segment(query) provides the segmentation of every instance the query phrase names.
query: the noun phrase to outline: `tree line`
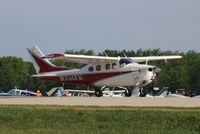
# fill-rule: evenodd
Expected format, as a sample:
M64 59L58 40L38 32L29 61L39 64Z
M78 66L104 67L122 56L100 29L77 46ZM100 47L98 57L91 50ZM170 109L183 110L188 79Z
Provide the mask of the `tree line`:
M128 56L126 57L143 56L150 56L173 55L182 55L184 59L168 61L165 64L165 61L158 61L148 62L148 64L154 65L159 67L162 71L158 74L155 80L151 84L147 86L147 88L168 86L172 89L181 89L179 88L185 89L188 91L196 91L200 92L200 53L195 51L191 50L187 52L171 51L163 51L159 49L150 49L144 50L140 49L136 51L132 50L124 50L120 51L116 50L106 50L97 54L92 50L87 50L83 49L78 51L70 50L66 50L65 53L72 54L92 55L109 56L117 57L118 56L123 57ZM28 61L24 61L22 58L9 56L7 57L0 57L0 90L7 91L13 88L29 89L36 90L43 88L48 90L55 86L62 86L62 83L43 81L37 78L33 78L30 76L36 73L33 64ZM65 66L75 68L80 68L82 65L75 63L59 61L60 60L50 60L55 64L61 66ZM78 85L67 85L68 86L80 86Z

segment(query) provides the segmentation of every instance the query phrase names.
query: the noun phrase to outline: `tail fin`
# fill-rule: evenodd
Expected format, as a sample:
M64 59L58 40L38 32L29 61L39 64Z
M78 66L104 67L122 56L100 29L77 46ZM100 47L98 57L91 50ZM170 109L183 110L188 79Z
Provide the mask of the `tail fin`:
M54 88L53 88L47 93L49 97L50 96L64 96L64 94L65 90L61 87L56 87Z
M28 52L29 52L33 62L36 72L39 73L50 72L54 71L69 70L68 68L62 67L58 67L52 64L47 58L42 58L45 56L39 48L38 46L34 46L30 48L27 48Z

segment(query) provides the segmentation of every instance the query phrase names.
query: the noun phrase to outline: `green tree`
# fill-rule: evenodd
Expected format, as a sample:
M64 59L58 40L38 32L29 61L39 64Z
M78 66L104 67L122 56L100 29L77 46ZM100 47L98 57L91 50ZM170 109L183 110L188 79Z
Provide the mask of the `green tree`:
M4 90L6 91L12 88L18 87L21 88L26 88L27 78L27 77L29 74L29 69L27 64L20 58L14 57L10 57L4 57L0 58L0 87Z

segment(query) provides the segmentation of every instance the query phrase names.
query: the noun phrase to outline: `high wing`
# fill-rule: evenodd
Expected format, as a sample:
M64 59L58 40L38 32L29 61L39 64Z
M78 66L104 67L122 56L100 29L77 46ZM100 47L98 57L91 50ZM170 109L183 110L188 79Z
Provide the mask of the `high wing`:
M166 60L181 59L183 57L178 55L174 55L172 56L154 56L140 57L128 57L130 58L135 62L141 62L152 61L163 60L167 61Z
M52 58L66 61L80 63L86 64L93 63L97 64L98 63L112 62L116 62L120 60L120 57L111 57L99 56L95 56L81 55L65 54L52 54L48 55L42 58Z
M52 54L48 55L42 58L52 58L66 61L80 63L87 64L91 63L96 64L108 62L116 62L120 60L122 58L118 57L114 57L98 56L93 56L81 55L65 54ZM129 58L133 60L133 61L137 63L142 62L152 61L161 60L167 60L178 59L182 58L182 56L176 55L172 56L155 56L139 57L127 57Z

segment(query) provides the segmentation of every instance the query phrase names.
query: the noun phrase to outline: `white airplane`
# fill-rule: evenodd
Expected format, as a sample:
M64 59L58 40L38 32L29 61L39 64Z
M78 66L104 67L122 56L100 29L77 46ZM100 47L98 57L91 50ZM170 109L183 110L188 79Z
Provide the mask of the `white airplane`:
M51 54L45 56L42 52L36 45L32 47L27 49L31 56L36 70L37 74L31 77L38 77L44 80L53 80L59 82L72 83L76 83L83 84L88 86L95 86L95 95L98 97L102 96L102 92L106 87L110 87L114 88L116 87L125 90L125 96L132 96L132 89L131 87L135 86L142 87L152 82L156 75L160 70L157 66L147 65L148 61L163 60L179 59L183 56L159 56L137 57L117 57L95 56L78 55L68 54ZM52 64L47 58L61 59L60 60L79 63L86 64L85 66L80 69L73 69L65 67L58 67ZM146 64L137 64L140 62L146 62Z

